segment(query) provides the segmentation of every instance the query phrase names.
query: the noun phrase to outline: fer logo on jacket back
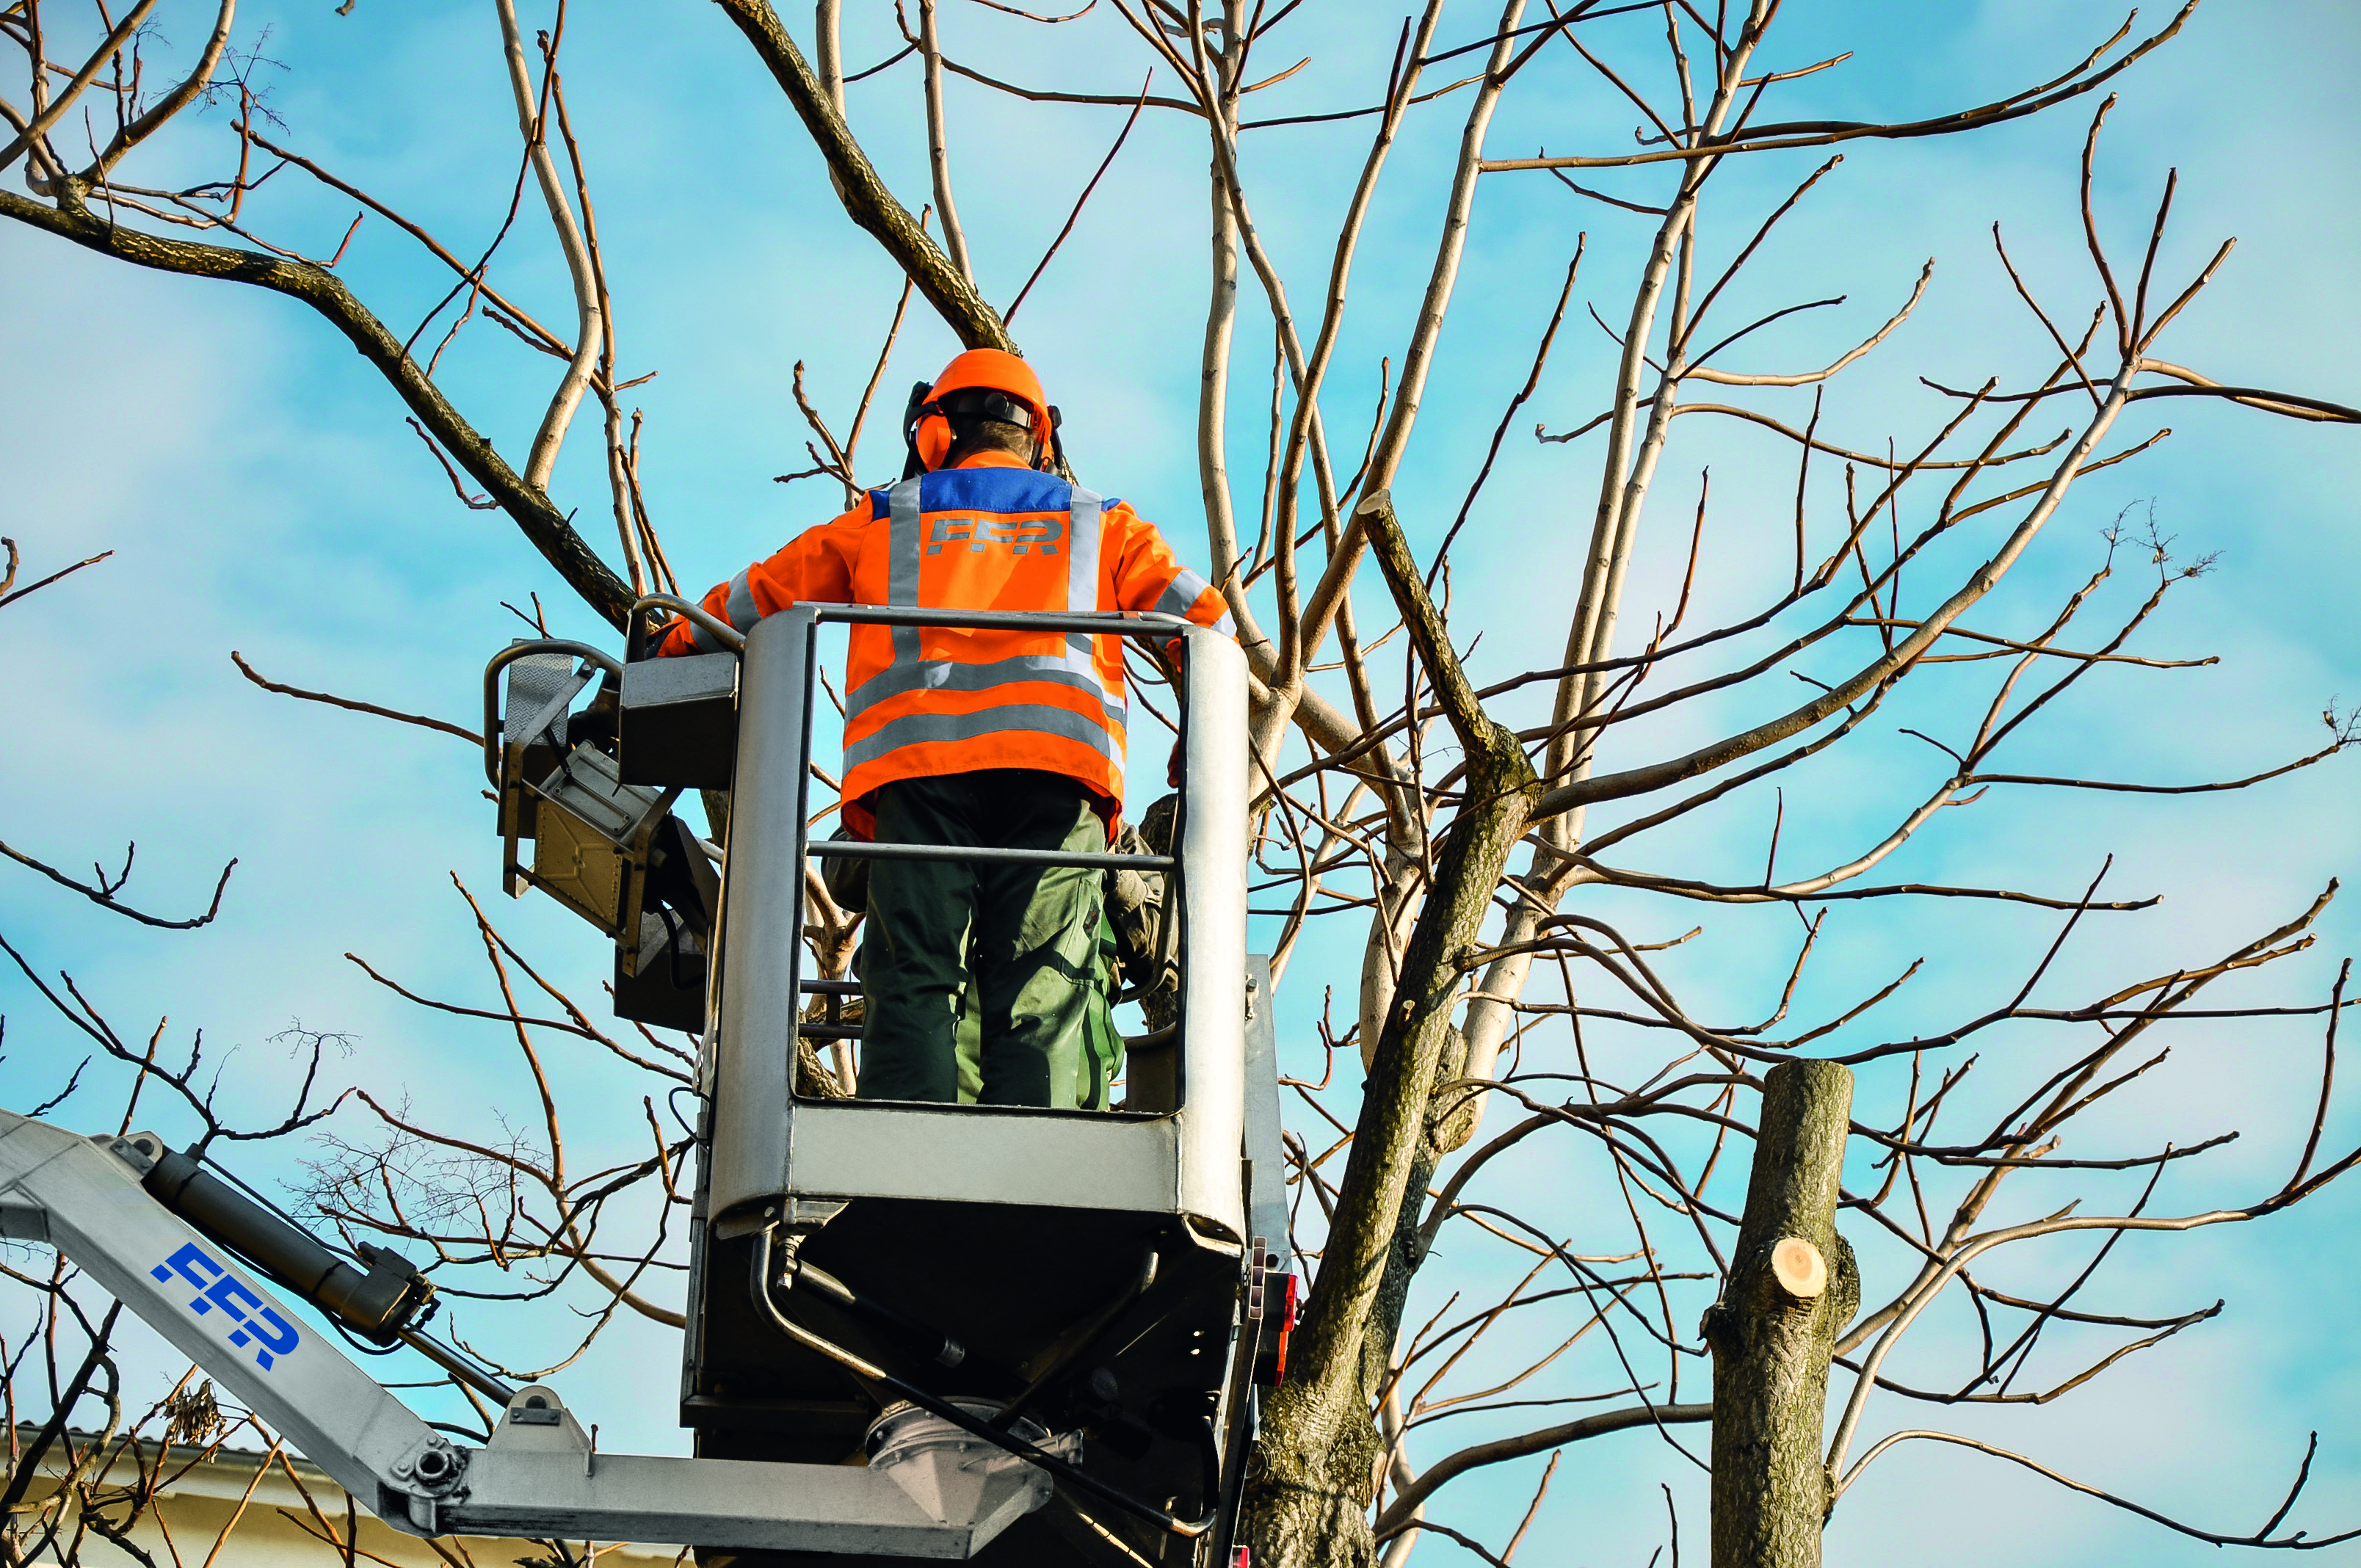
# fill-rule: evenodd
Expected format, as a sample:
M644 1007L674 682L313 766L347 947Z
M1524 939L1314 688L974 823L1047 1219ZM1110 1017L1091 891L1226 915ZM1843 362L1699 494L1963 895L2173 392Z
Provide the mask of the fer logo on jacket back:
M271 1369L275 1358L289 1354L299 1345L299 1332L228 1270L194 1243L187 1244L149 1272L156 1280L169 1284L176 1274L201 1293L188 1304L196 1316L204 1317L219 1306L232 1328L227 1342L237 1348L256 1343L256 1361L262 1369Z
M1057 517L987 521L982 518L939 515L928 519L926 554L940 554L945 544L964 543L971 553L983 553L989 545L1009 545L1014 554L1024 555L1036 549L1043 555L1059 554L1058 542L1065 536L1066 520ZM979 526L984 531L982 537L976 536Z

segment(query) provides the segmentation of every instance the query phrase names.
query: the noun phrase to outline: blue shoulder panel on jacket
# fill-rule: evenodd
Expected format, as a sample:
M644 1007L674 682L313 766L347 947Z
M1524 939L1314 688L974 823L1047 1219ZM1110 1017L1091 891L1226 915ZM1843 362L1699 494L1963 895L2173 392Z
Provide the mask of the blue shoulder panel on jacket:
M888 489L873 489L867 492L872 512L872 521L884 521L890 516L890 494Z
M1071 485L1056 476L1034 470L995 466L944 470L927 474L921 481L921 510L927 511L971 508L982 511L1010 513L1067 510L1071 503Z

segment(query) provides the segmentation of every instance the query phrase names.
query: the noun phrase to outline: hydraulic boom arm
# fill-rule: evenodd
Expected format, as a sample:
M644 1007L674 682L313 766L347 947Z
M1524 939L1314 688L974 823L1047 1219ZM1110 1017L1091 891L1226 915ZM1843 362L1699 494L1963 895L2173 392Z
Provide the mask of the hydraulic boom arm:
M0 1110L0 1235L55 1247L178 1347L265 1422L396 1528L426 1536L456 1532L619 1540L959 1560L971 1556L1034 1502L1021 1482L985 1490L974 1519L944 1520L924 1508L885 1471L858 1467L594 1453L585 1431L546 1387L514 1390L489 1443L478 1449L455 1443L427 1424L294 1313L219 1238L201 1232L141 1185L165 1149L149 1135L89 1138ZM268 1238L242 1234L241 1248L260 1251Z

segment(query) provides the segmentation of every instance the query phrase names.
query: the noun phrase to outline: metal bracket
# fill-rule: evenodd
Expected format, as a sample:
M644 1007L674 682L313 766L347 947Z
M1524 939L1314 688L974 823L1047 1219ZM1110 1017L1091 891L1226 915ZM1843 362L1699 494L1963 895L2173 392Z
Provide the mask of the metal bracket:
M103 1136L93 1140L104 1142L109 1152L131 1168L136 1174L143 1178L156 1166L165 1146L161 1138L151 1133L141 1132L106 1140Z
M774 1226L791 1234L807 1234L825 1227L849 1206L846 1200L792 1197L760 1208L745 1210L715 1223L710 1233L714 1240L727 1240Z
M554 1389L540 1384L518 1389L487 1442L486 1454L553 1454L578 1456L584 1476L594 1473L595 1454L593 1442Z

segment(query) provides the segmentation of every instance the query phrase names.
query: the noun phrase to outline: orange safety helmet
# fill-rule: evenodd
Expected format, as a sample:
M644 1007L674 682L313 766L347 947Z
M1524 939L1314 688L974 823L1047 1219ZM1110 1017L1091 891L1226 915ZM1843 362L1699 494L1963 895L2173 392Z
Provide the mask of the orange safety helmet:
M1019 356L999 349L980 348L964 351L950 361L931 386L922 382L915 385L903 422L909 452L905 478L939 467L954 443L954 434L942 400L950 394L967 389L1002 393L1018 406L1009 412L1021 411L1036 441L1035 467L1048 467L1058 449L1059 410L1048 404L1042 386L1031 367Z

